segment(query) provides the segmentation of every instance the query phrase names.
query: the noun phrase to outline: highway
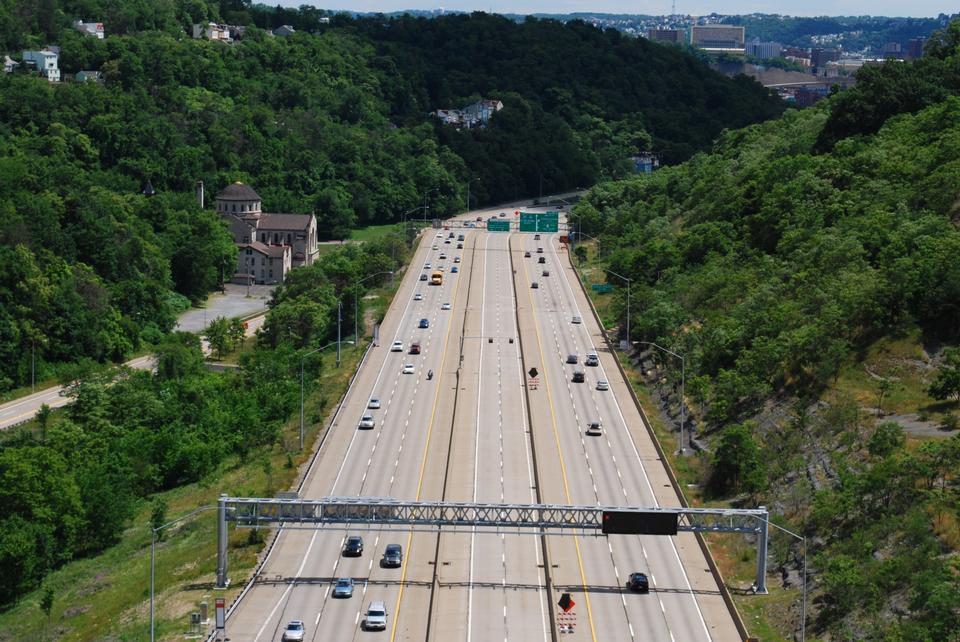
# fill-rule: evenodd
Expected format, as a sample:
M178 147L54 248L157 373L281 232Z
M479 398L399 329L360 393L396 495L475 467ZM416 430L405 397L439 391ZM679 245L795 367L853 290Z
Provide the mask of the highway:
M557 235L487 232L481 229L451 230L465 235L462 251L448 232L426 231L380 329L380 346L370 350L303 486L302 497L374 496L421 500L649 506L680 504L589 308ZM280 640L288 620L303 620L308 640L634 640L695 641L741 639L695 538L687 532L675 537L554 535L384 530L282 529L258 579L226 623L230 640ZM371 600L384 600L388 613L387 631L364 631L363 616ZM650 594L636 594L623 590L629 573L640 570L650 576ZM401 568L382 568L379 562L387 544L401 544L405 555ZM350 599L334 599L330 590L337 577L353 577L356 591ZM359 557L344 557L341 552L346 535L362 535L365 549ZM445 267L443 285L432 286L418 279L441 264ZM559 615L555 602L567 592L577 604L570 614ZM375 418L374 429L358 430L359 419L368 412ZM584 431L590 421L601 421L602 436L587 436ZM600 358L597 366L584 366L584 358L593 352ZM422 343L420 355L407 354L412 340ZM584 383L571 382L574 368L585 372ZM534 383L525 374L533 366L541 372ZM572 632L558 633L558 623L574 625ZM403 342L403 352L389 350L394 339ZM371 397L380 399L380 409L367 409ZM400 374L406 363L414 364L414 374ZM578 365L564 363L568 354L577 354ZM598 380L609 381L610 390L597 390Z

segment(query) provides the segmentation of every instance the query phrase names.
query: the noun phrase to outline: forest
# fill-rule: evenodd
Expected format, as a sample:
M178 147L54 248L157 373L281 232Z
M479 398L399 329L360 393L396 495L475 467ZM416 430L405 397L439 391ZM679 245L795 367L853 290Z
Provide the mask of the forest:
M907 440L900 424L867 419L855 399L821 396L850 365L859 365L873 342L917 330L925 345L945 347L927 392L944 408L944 426L955 426L960 403L960 364L954 347L960 340L960 113L960 20L931 39L925 58L913 64L890 63L860 72L858 86L806 111L790 111L778 120L723 133L711 151L648 177L598 185L573 210L579 229L600 239L606 267L633 279L631 340L657 342L685 355L687 395L699 418L698 435L716 449L701 481L714 496L779 507L815 545L816 631L836 639L951 640L960 626L956 609L942 606L960 597L954 558L960 436L920 442ZM819 490L804 485L808 468L823 461L835 469L832 482ZM784 421L768 421L771 404L791 409ZM622 328L626 303L621 296L614 307Z
M193 189L200 180L211 194L238 179L256 186L268 212L316 213L320 239L344 239L354 228L397 221L412 212L442 216L463 209L469 181L473 205L589 184L626 174L629 154L650 149L678 161L707 146L722 130L776 116L782 106L752 80L726 80L689 56L575 23L568 25L533 19L526 25L484 14L451 16L435 20L331 17L313 8L283 9L236 0L0 0L0 47L19 60L21 50L56 44L64 82L50 83L21 69L0 77L0 393L41 380L55 379L63 365L85 358L113 363L162 339L183 307L199 302L231 274L237 258L227 230L212 210L199 208ZM459 107L480 97L500 98L506 106L485 129L458 132L443 126L428 113L440 107ZM242 39L231 43L191 39L191 25L211 20L246 27ZM70 26L77 18L102 20L107 36L101 41ZM82 70L100 71L103 82L73 82L71 76ZM272 37L266 29L292 23L299 31L290 37Z

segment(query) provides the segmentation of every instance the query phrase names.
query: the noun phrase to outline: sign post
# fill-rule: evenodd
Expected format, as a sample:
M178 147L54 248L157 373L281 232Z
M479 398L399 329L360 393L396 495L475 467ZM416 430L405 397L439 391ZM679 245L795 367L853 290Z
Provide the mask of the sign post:
M225 598L219 597L215 599L215 628L219 636L220 632L225 631Z

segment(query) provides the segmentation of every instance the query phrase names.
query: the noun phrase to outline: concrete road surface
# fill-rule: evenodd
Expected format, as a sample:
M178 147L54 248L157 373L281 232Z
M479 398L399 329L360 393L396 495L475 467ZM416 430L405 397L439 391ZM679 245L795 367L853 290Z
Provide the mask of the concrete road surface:
M600 333L556 235L504 233L456 229L467 237L460 252L446 231L427 231L381 327L381 345L369 353L304 485L303 497L383 496L397 499L639 506L680 505L669 480ZM738 640L739 636L699 547L691 535L585 537L419 531L356 528L349 530L282 530L261 574L226 624L231 641L280 640L286 622L298 618L306 623L308 640L550 640ZM384 600L389 614L386 633L364 631L364 612L371 600ZM625 592L624 585L631 571L643 571L650 577L651 591L646 596ZM380 562L386 544L402 544L405 558L400 569L381 568ZM330 586L337 577L352 577L357 585L352 599L333 599ZM430 286L418 280L427 262L445 267L443 285ZM359 558L340 554L347 534L363 536L365 549ZM587 381L573 384L565 356L576 352ZM559 615L555 603L565 591L577 602L571 614ZM598 438L584 435L586 422L600 420L605 431ZM361 416L369 411L376 421L373 430L357 429ZM585 355L597 352L600 366L582 366ZM413 340L421 342L421 355L406 354ZM541 372L535 383L524 374L533 365ZM381 399L379 410L366 409L371 396ZM405 352L390 352L393 340L402 340ZM558 634L558 624L573 624L573 633ZM610 391L595 390L599 379L610 381ZM454 256L460 255L459 274L450 273ZM415 374L400 374L404 363L414 364Z

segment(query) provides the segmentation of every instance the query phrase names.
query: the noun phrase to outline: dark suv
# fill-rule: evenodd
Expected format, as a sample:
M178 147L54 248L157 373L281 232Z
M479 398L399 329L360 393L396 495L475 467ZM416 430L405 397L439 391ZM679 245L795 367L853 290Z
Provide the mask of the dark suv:
M403 555L401 545L397 544L388 544L383 555L381 562L381 566L387 568L399 568L402 564Z
M585 382L585 375L583 371L579 370L574 371L572 378L572 382L577 383L581 383Z
M631 573L627 582L627 588L632 591L644 593L649 593L649 584L647 576L641 572L634 572Z
M361 536L348 536L346 539L343 549L343 556L348 557L358 557L362 555L363 551L363 541Z

